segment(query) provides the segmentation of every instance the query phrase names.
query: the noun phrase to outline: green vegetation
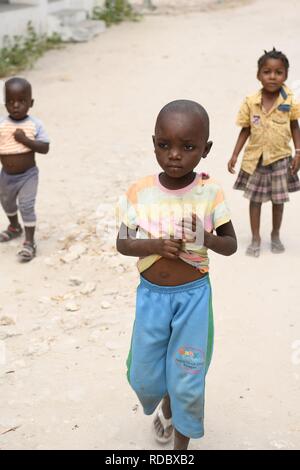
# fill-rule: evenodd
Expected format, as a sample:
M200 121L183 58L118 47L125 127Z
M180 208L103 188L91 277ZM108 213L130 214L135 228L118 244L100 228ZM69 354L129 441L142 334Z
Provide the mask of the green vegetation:
M7 37L5 38L3 46L0 50L0 77L3 77L14 74L20 70L32 67L35 61L47 51L51 49L61 47L62 41L58 34L54 34L50 37L46 37L46 35L38 35L35 31L31 23L29 21L27 28L26 36L15 36L11 39Z
M109 26L113 24L117 24L123 21L127 20L132 21L136 21L140 19L140 15L137 14L133 9L128 0L106 0L104 7L94 7L92 19L101 20L105 21L106 25Z

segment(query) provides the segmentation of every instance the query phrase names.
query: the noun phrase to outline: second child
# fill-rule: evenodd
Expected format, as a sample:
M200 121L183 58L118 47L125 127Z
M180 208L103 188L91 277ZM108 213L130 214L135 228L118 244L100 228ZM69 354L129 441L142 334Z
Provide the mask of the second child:
M232 157L228 163L228 171L235 174L234 170L239 154L249 138L244 154L241 169L233 188L244 191L244 196L250 199L250 222L252 234L252 240L246 251L247 255L255 257L260 256L260 224L261 204L271 200L273 221L271 236L271 252L276 253L283 253L285 248L280 238L280 231L283 215L284 205L289 199L288 192L300 191L300 183L297 174L300 167L300 131L298 121L300 117L300 105L295 102L292 91L284 84L288 76L289 61L283 53L274 48L259 58L257 76L262 85L261 90L246 98L240 109L237 120L237 124L242 127L235 146ZM291 157L292 151L289 144L292 137L295 148L295 158Z
M23 220L25 231L25 241L22 248L18 253L19 262L27 262L33 259L36 253L36 247L34 238L36 221L35 202L38 185L38 170L35 160L35 153L46 154L49 150L49 140L41 122L35 117L28 115L29 110L33 105L31 84L23 78L15 77L5 81L5 105L9 116L0 117L0 160L3 167L0 176L0 201L9 221L8 227L0 233L0 242L7 242L21 236L23 231L18 218L18 209L20 212Z

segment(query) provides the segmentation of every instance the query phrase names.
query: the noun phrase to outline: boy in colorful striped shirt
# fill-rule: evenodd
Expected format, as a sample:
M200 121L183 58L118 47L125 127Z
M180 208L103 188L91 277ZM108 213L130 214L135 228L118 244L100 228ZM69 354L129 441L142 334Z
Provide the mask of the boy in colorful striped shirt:
M209 276L208 249L227 256L233 254L237 248L236 237L222 190L219 184L203 173L195 173L194 168L209 153L212 143L209 139L209 118L203 107L195 102L187 100L177 100L166 105L160 112L157 119L153 139L156 157L163 172L158 175L145 177L132 185L120 203L121 225L117 241L117 248L120 253L130 256L137 256L141 282L137 289L136 316L128 362L128 379L142 404L145 414L152 414L158 408L153 424L154 437L161 443L168 442L174 434L174 449L187 449L190 438L203 437L204 398L205 376L211 359L213 338L213 320Z
M25 241L22 248L18 253L19 260L24 263L33 259L36 253L36 246L34 240L35 227L36 223L35 205L38 183L38 169L35 162L35 152L45 154L49 151L49 140L41 122L37 119L27 114L33 104L31 84L25 79L15 77L5 81L5 105L9 115L5 117L0 117L0 160L3 166L0 176L0 202L10 222L8 228L0 233L0 242L6 242L18 237L22 234L22 228L18 219L18 209L19 209L24 223L25 233Z

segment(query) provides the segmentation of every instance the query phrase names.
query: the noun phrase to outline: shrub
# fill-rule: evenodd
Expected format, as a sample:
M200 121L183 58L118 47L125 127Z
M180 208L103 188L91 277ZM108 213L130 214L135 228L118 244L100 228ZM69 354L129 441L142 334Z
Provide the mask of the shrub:
M125 20L137 21L140 17L133 9L128 0L106 0L104 7L94 7L92 19L99 19L105 21L106 25L109 26L113 24L117 24Z
M27 28L26 36L13 36L13 38L5 37L4 40L3 46L0 50L0 77L4 77L15 73L23 69L32 67L35 61L47 51L54 48L61 47L62 41L58 34L54 34L50 37L43 35L38 35L35 31L31 23L29 21Z

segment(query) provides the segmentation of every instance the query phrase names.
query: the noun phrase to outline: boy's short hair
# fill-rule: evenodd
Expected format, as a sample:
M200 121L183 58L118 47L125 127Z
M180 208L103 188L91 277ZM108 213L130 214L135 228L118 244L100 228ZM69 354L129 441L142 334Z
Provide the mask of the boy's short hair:
M30 94L30 98L32 94L32 89L31 85L29 81L23 78L19 77L13 77L5 81L5 91L11 85L17 84L22 86L25 90L26 88Z
M263 55L258 59L258 73L264 65L268 59L276 59L281 60L285 68L285 69L287 73L289 68L289 63L288 59L284 53L275 49L275 46L271 51L267 51L265 50Z
M199 115L202 121L203 125L207 130L207 140L209 136L209 117L207 112L204 107L197 102L191 100L181 99L179 100L175 100L165 105L160 111L157 117L156 124L157 125L158 120L164 115L171 112L176 112L191 113Z

